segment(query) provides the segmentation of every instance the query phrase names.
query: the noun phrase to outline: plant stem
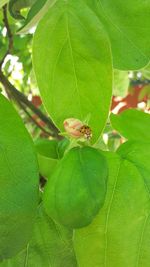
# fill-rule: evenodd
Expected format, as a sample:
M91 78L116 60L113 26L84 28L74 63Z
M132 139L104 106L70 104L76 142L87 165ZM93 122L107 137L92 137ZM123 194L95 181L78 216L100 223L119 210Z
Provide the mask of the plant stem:
M7 34L9 43L8 46L7 50L5 54L0 62L0 69L1 69L5 59L8 54L11 53L11 52L13 48L13 35L10 28L8 19L7 14L7 4L3 6L3 21L5 26L7 30Z
M61 139L61 136L59 135L59 131L52 121L39 109L34 106L27 98L24 94L16 89L9 81L2 72L0 69L0 81L3 85L7 92L8 91L9 91L14 99L20 104L20 102L24 104L26 106L42 120L47 126L51 131L50 135L58 139Z

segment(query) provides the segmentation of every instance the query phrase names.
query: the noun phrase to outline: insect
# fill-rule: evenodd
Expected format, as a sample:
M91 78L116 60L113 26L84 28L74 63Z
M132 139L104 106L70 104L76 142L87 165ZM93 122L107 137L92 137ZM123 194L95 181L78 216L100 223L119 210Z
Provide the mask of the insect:
M82 126L81 126L79 130L82 136L86 138L85 139L89 140L90 138L91 140L92 135L92 131L90 127L88 125L84 125Z

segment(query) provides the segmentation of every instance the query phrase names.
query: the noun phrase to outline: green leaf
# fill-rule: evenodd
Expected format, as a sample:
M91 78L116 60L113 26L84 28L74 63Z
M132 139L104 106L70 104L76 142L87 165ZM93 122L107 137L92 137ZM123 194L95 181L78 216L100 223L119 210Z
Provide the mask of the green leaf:
M143 178L145 184L145 188L150 196L150 166L149 162L150 154L150 142L146 142L142 141L142 142L137 141L131 142L133 141L128 141L119 148L118 153L124 158L125 158L134 164L139 172ZM137 265L141 267L145 267L149 266L150 258L149 248L150 244L150 211L149 209L149 213L143 227L143 231L141 236L140 249L139 265ZM141 194L140 197L141 199Z
M37 151L39 167L40 174L43 176L48 178L52 173L56 166L58 162L58 155L57 150L58 142L54 140L52 140L40 139L35 142L35 146Z
M53 174L50 179L49 179L45 188L44 195L43 199L45 208L47 213L53 220L66 226L73 229L83 227L91 223L100 209L104 203L107 187L107 182L108 170L106 161L104 156L96 149L91 147L86 146L84 147L75 147L69 150L63 158L59 163Z
M9 5L9 9L10 13L12 16L13 17L16 19L24 19L24 17L20 14L20 10L23 8L29 7L29 6L33 5L36 0L10 0Z
M64 155L66 150L69 146L70 142L70 140L66 138L62 139L61 141L59 141L57 150L58 150L59 159L61 159Z
M150 139L149 142L144 140L140 141L139 140L137 141L129 141L125 143L119 147L118 152L123 158L125 158L131 162L136 166L143 177L145 181L145 183L147 187L149 192L150 192L150 166L149 162L150 154Z
M144 78L149 79L150 79L150 62L145 68L141 70L142 74L144 77Z
M109 176L107 194L105 204L92 224L85 228L75 231L74 242L78 265L82 267L110 266L113 267L149 267L150 257L149 251L150 239L150 196L144 181L143 177L140 172L134 164L114 154L108 152L104 154L108 157L110 175Z
M33 47L33 61L35 73L42 97L44 103L47 110L57 126L63 131L63 121L68 118L74 117L83 121L90 115L89 124L93 131L93 142L98 139L105 125L108 115L112 91L112 70L111 53L108 39L104 32L102 27L94 13L88 7L84 2L80 0L77 5L75 0L67 1L63 0L57 2L47 13L38 25L34 38Z
M36 213L36 209L38 202L38 173L37 162L32 141L21 119L8 101L0 94L0 260L11 257L16 254L24 248L29 240L32 232Z
M8 0L1 0L0 3L0 9L2 7L10 1Z
M150 140L150 115L141 111L134 109L128 109L118 115L111 114L110 118L112 126L116 130L123 136L128 139L135 140Z
M108 34L111 42L113 58L114 66L115 68L124 70L139 69L145 66L150 60L150 51L149 47L150 39L150 22L149 18L150 10L150 1L146 1L128 0L124 1L120 0L95 0L97 1L86 0L97 15L104 26L106 31Z
M18 31L19 34L23 34L28 32L31 28L35 26L45 14L52 5L53 7L54 3L58 0L37 0L33 6L31 8L29 12L25 21L25 23L22 28Z
M40 139L39 139L35 141L35 144L37 152L42 155L48 158L50 158L57 159L58 157L57 149L58 143L56 140Z
M138 101L140 102L144 100L144 98L146 98L150 99L150 84L148 84L144 85L144 86L140 91L138 97Z
M21 267L25 266L32 267L49 267L47 266L56 267L77 267L76 261L73 249L72 240L72 231L69 230L61 226L56 224L44 213L43 209L40 208L39 212L35 226L32 238L25 250L24 250L14 258L3 262L0 267Z
M114 70L114 79L113 94L115 96L125 97L126 96L128 92L129 82L128 72L124 71L122 71Z

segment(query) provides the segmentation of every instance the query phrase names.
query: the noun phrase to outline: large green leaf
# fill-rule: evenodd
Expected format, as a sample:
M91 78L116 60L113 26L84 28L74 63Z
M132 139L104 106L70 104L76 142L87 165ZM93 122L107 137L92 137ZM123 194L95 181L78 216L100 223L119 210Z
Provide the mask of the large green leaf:
M135 140L150 140L150 115L141 111L134 109L128 109L118 115L111 114L110 118L113 128L119 132L123 136L128 139Z
M24 248L30 238L36 213L36 209L38 201L38 175L37 160L35 156L33 143L23 123L9 102L0 94L0 260L11 257Z
M56 168L50 179L49 179L45 188L44 195L43 199L45 208L47 213L53 220L66 226L73 229L83 227L91 223L100 209L104 203L107 187L107 182L108 170L106 161L102 154L96 149L91 147L86 146L82 148L78 147L71 148L59 163Z
M57 0L37 0L33 6L31 8L28 14L23 27L18 31L19 34L23 34L29 31L32 27L36 25L48 10Z
M139 69L145 66L149 62L150 58L149 41L150 43L150 23L149 19L150 9L150 5L149 1L145 1L145 2L141 4L141 1L133 0L132 1L128 0L129 1L116 0L112 2L111 0L94 0L96 1L85 0L96 13L100 20L103 24L110 38L112 49L114 61L114 66L117 68L126 70L133 69Z
M36 223L34 229L32 238L25 249L14 258L3 262L0 267L24 267L22 266L31 267L49 267L47 266L56 267L75 267L77 266L72 243L72 231L69 230L61 226L54 223L51 219L47 217L42 208L40 208Z
M118 153L124 158L135 164L136 167L142 176L145 183L145 187L149 195L150 193L150 166L149 162L150 154L150 142L128 141L119 148ZM139 265L136 266L145 267L149 266L150 258L149 248L150 246L150 211L149 209L149 213L146 220L145 219L145 224L143 227L143 231L141 236L140 249Z
M149 249L150 243L150 196L141 173L133 163L114 154L106 152L105 157L107 154L109 165L110 175L109 175L107 195L104 207L102 209L91 225L85 228L75 231L75 236L74 241L77 260L80 267L104 267L108 266L115 267L149 267L150 257Z
M109 42L98 19L90 8L81 0L77 4L75 0L67 1L63 0L57 2L48 12L40 22L35 33L33 47L33 62L38 85L45 105L47 110L58 127L64 131L63 126L63 121L67 118L74 117L84 121L88 116L90 117L89 124L93 131L93 141L97 140L103 129L107 119L110 104L112 87L112 76L111 55Z
M96 12L100 20L103 24L110 38L112 49L114 63L114 67L120 69L128 70L133 69L139 69L145 66L150 60L150 51L149 47L150 39L150 21L149 17L150 11L150 1L130 0L123 1L121 0L97 0L93 1L85 0L90 3L90 5Z

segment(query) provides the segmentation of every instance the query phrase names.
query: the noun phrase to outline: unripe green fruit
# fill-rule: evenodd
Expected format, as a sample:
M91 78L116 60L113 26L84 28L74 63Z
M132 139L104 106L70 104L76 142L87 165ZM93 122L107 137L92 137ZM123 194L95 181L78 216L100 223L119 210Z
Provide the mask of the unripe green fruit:
M83 227L91 223L94 218L102 206L104 202L106 190L106 185L108 172L107 165L106 161L103 155L97 150L93 148L89 147L77 147L70 150L64 157L60 162L56 168L55 171L47 183L44 194L44 204L47 214L53 219L57 222L71 228L78 228Z

